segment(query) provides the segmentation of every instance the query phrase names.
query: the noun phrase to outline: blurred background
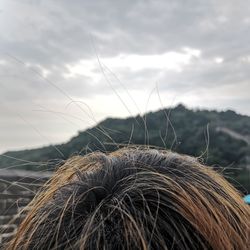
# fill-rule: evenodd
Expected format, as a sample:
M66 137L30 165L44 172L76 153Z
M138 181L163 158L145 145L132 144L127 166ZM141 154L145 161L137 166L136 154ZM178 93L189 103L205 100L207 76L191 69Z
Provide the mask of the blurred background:
M0 151L0 168L7 169L44 170L53 168L57 162L74 154L84 154L94 150L111 151L120 146L132 143L157 146L193 155L222 172L244 193L250 192L250 153L249 149L250 139L250 69L250 4L246 1L148 0L71 1L27 0L1 0L0 5Z

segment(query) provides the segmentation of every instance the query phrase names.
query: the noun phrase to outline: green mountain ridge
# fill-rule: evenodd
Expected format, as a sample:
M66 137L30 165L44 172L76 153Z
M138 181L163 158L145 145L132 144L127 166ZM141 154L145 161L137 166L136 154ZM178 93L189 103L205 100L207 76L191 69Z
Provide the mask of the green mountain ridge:
M210 111L206 110L190 110L180 104L174 108L164 109L154 112L150 112L142 116L131 117L124 119L108 118L98 124L94 127L81 132L66 143L57 145L52 145L36 149L7 152L0 156L0 168L13 168L39 170L43 170L48 168L53 169L57 164L73 155L80 154L85 154L97 150L105 152L113 151L121 147L132 144L141 145L150 145L168 149L181 153L192 155L199 158L209 165L226 168L226 173L241 183L246 188L250 190L250 176L247 170L250 164L250 117L238 114L231 110L220 112L214 110Z

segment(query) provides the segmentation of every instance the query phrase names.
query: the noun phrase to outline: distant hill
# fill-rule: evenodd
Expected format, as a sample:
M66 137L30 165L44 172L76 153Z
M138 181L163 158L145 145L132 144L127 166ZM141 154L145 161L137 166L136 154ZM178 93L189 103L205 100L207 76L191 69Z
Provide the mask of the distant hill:
M250 175L247 170L250 164L250 117L246 116L240 115L230 110L223 112L203 110L190 110L181 104L171 109L165 109L148 113L143 116L132 117L125 119L118 119L108 118L98 124L94 127L81 132L69 141L63 144L28 150L7 152L0 156L0 168L19 168L36 170L51 169L62 160L76 154L84 154L96 150L108 152L128 144L151 145L163 148L171 149L175 151L199 157L206 163L215 167L221 166L226 169L225 174L237 179L242 185L250 191Z

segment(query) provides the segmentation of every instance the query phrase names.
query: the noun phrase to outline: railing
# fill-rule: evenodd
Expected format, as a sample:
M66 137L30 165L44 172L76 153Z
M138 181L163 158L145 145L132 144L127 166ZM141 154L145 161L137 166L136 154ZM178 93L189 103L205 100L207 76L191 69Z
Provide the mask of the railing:
M32 199L44 182L49 178L51 174L47 172L47 173L24 171L14 170L8 171L0 168L0 249L4 242L6 242L15 234L17 227L22 220L25 216L25 208Z

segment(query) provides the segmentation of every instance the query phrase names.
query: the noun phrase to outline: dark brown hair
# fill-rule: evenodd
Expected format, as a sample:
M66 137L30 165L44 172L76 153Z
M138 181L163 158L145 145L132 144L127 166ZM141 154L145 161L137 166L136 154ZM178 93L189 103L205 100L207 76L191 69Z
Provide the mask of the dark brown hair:
M83 157L79 156L69 159L54 175L30 205L30 211L20 226L14 238L7 248L12 250L19 249L221 249L249 249L250 223L250 213L249 208L243 201L239 193L219 174L198 162L195 158L166 151L132 148L119 150L111 154L93 153Z

